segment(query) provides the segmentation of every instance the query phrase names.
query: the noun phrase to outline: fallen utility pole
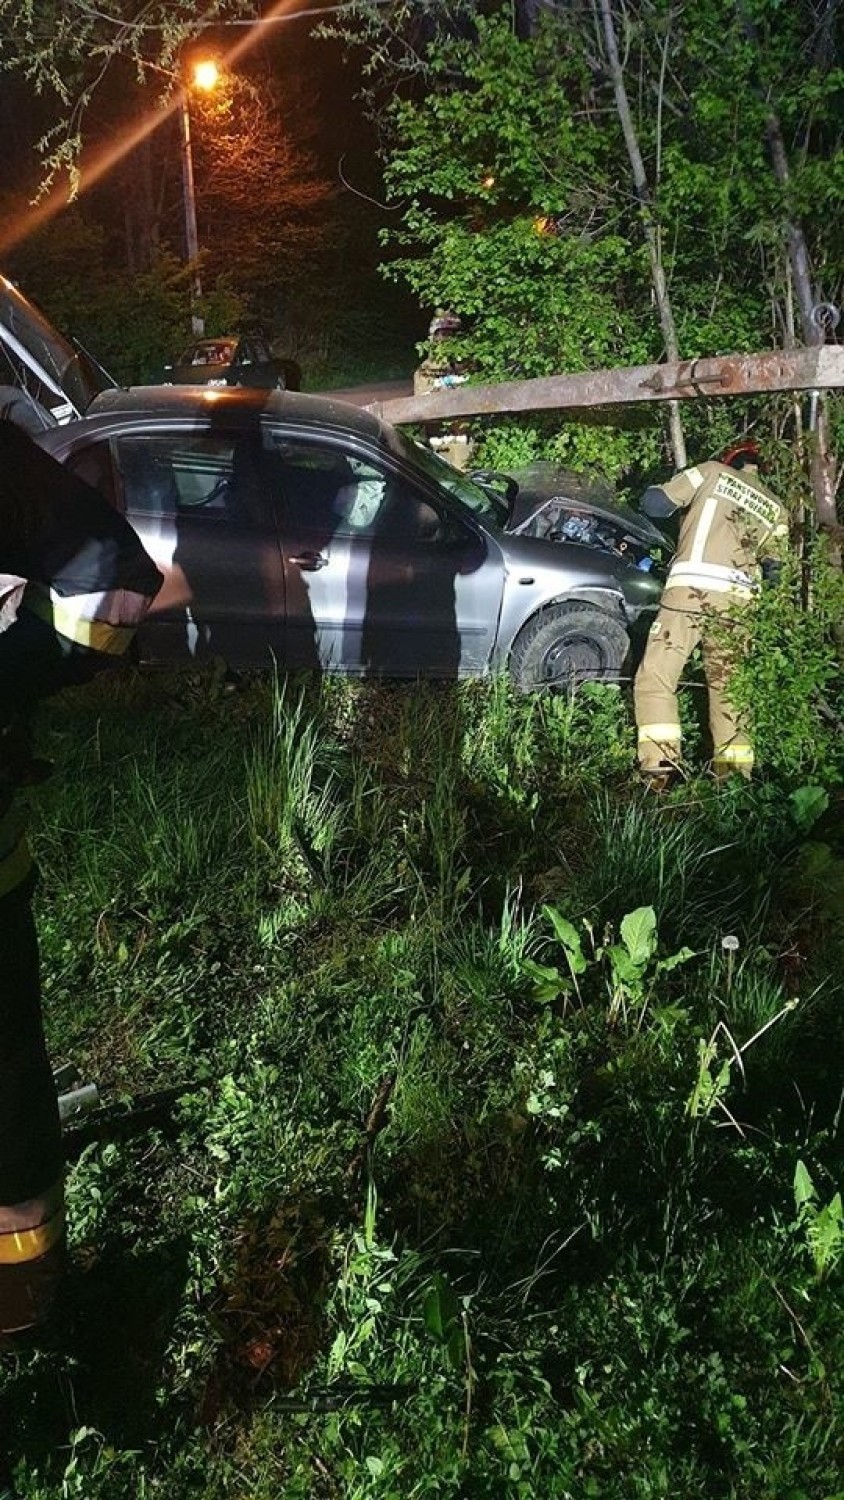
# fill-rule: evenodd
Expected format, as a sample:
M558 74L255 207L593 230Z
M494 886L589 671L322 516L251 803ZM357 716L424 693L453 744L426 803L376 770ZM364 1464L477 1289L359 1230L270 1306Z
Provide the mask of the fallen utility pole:
M844 345L829 345L743 355L717 356L635 367L607 369L517 381L448 387L422 395L372 403L366 409L396 424L436 421L477 415L555 409L573 413L647 403L700 398L731 397L774 392L844 388Z

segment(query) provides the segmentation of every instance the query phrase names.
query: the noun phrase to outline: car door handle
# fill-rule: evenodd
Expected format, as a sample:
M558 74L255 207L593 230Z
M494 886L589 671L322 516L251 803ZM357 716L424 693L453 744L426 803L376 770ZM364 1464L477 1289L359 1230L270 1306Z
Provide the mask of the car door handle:
M290 561L298 566L302 571L317 571L327 565L329 559L317 551L306 551L296 555L291 555Z

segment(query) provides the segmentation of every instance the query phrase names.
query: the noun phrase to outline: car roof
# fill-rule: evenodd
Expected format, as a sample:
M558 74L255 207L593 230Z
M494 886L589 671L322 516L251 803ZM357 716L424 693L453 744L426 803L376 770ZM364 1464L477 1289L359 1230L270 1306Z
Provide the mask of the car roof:
M67 425L79 433L99 419L181 419L206 422L210 411L219 412L222 423L228 415L234 422L243 417L344 432L370 440L381 440L387 424L358 406L331 398L293 392L247 387L209 387L205 385L156 385L107 390L93 400L82 420Z

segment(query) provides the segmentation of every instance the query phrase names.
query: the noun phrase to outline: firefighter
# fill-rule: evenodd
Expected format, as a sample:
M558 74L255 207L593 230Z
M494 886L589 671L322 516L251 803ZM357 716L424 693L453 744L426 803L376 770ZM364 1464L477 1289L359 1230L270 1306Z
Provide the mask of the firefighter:
M464 362L456 360L447 353L444 344L447 339L462 331L462 323L459 316L444 309L438 309L429 326L428 336L432 349L414 373L413 382L414 396L422 396L467 382L469 376ZM428 430L428 442L437 453L458 469L467 469L473 448L465 423L450 422L447 427L431 426Z
M17 789L42 778L47 765L32 758L27 717L39 699L67 685L87 681L103 664L119 661L163 580L129 524L96 492L42 451L18 426L0 418L0 596L6 597L5 614L16 613L0 634L0 1336L35 1327L46 1317L60 1278L64 1255L62 1159L56 1095L42 1029L38 952L31 900L36 877L17 802Z
M677 693L682 670L697 645L701 644L708 691L714 774L720 778L735 772L750 778L754 756L746 725L727 697L731 653L724 646L723 632L709 632L708 622L752 601L762 577L782 554L788 534L786 509L761 480L759 453L754 442L742 442L726 452L720 461L708 461L678 473L664 485L648 487L640 503L643 511L656 520L684 511L676 552L670 567L658 616L651 628L645 652L633 684L640 770L647 783L659 791L678 777L681 759L681 737Z

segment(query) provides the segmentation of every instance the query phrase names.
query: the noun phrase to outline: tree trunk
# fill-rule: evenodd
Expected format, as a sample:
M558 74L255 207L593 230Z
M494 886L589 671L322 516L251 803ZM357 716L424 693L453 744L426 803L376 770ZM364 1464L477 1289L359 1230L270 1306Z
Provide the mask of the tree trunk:
M680 357L672 307L665 276L651 194L626 90L610 0L592 0L598 6L612 85L631 169L649 260L651 279L668 361L676 364ZM672 451L675 465L679 470L686 467L687 459L684 433L678 403L672 401L669 406L669 422Z
M159 245L159 214L155 206L152 175L152 159L149 139L144 139L130 159L129 172L126 177L126 189L124 197L124 218L127 267L132 276L147 272L156 261Z
M788 154L777 109L759 89L759 94L766 102L765 136L774 176L782 192L786 207L784 221L789 261L798 309L803 343L809 346L824 344L824 333L813 317L816 298L809 252L801 222L790 210L792 187ZM808 440L811 485L818 522L822 528L838 536L836 500L837 480L835 455L832 449L827 401L822 391L812 393ZM759 57L760 45L757 29L741 0L737 0L737 15L745 36ZM836 0L826 8L828 13L836 9Z

